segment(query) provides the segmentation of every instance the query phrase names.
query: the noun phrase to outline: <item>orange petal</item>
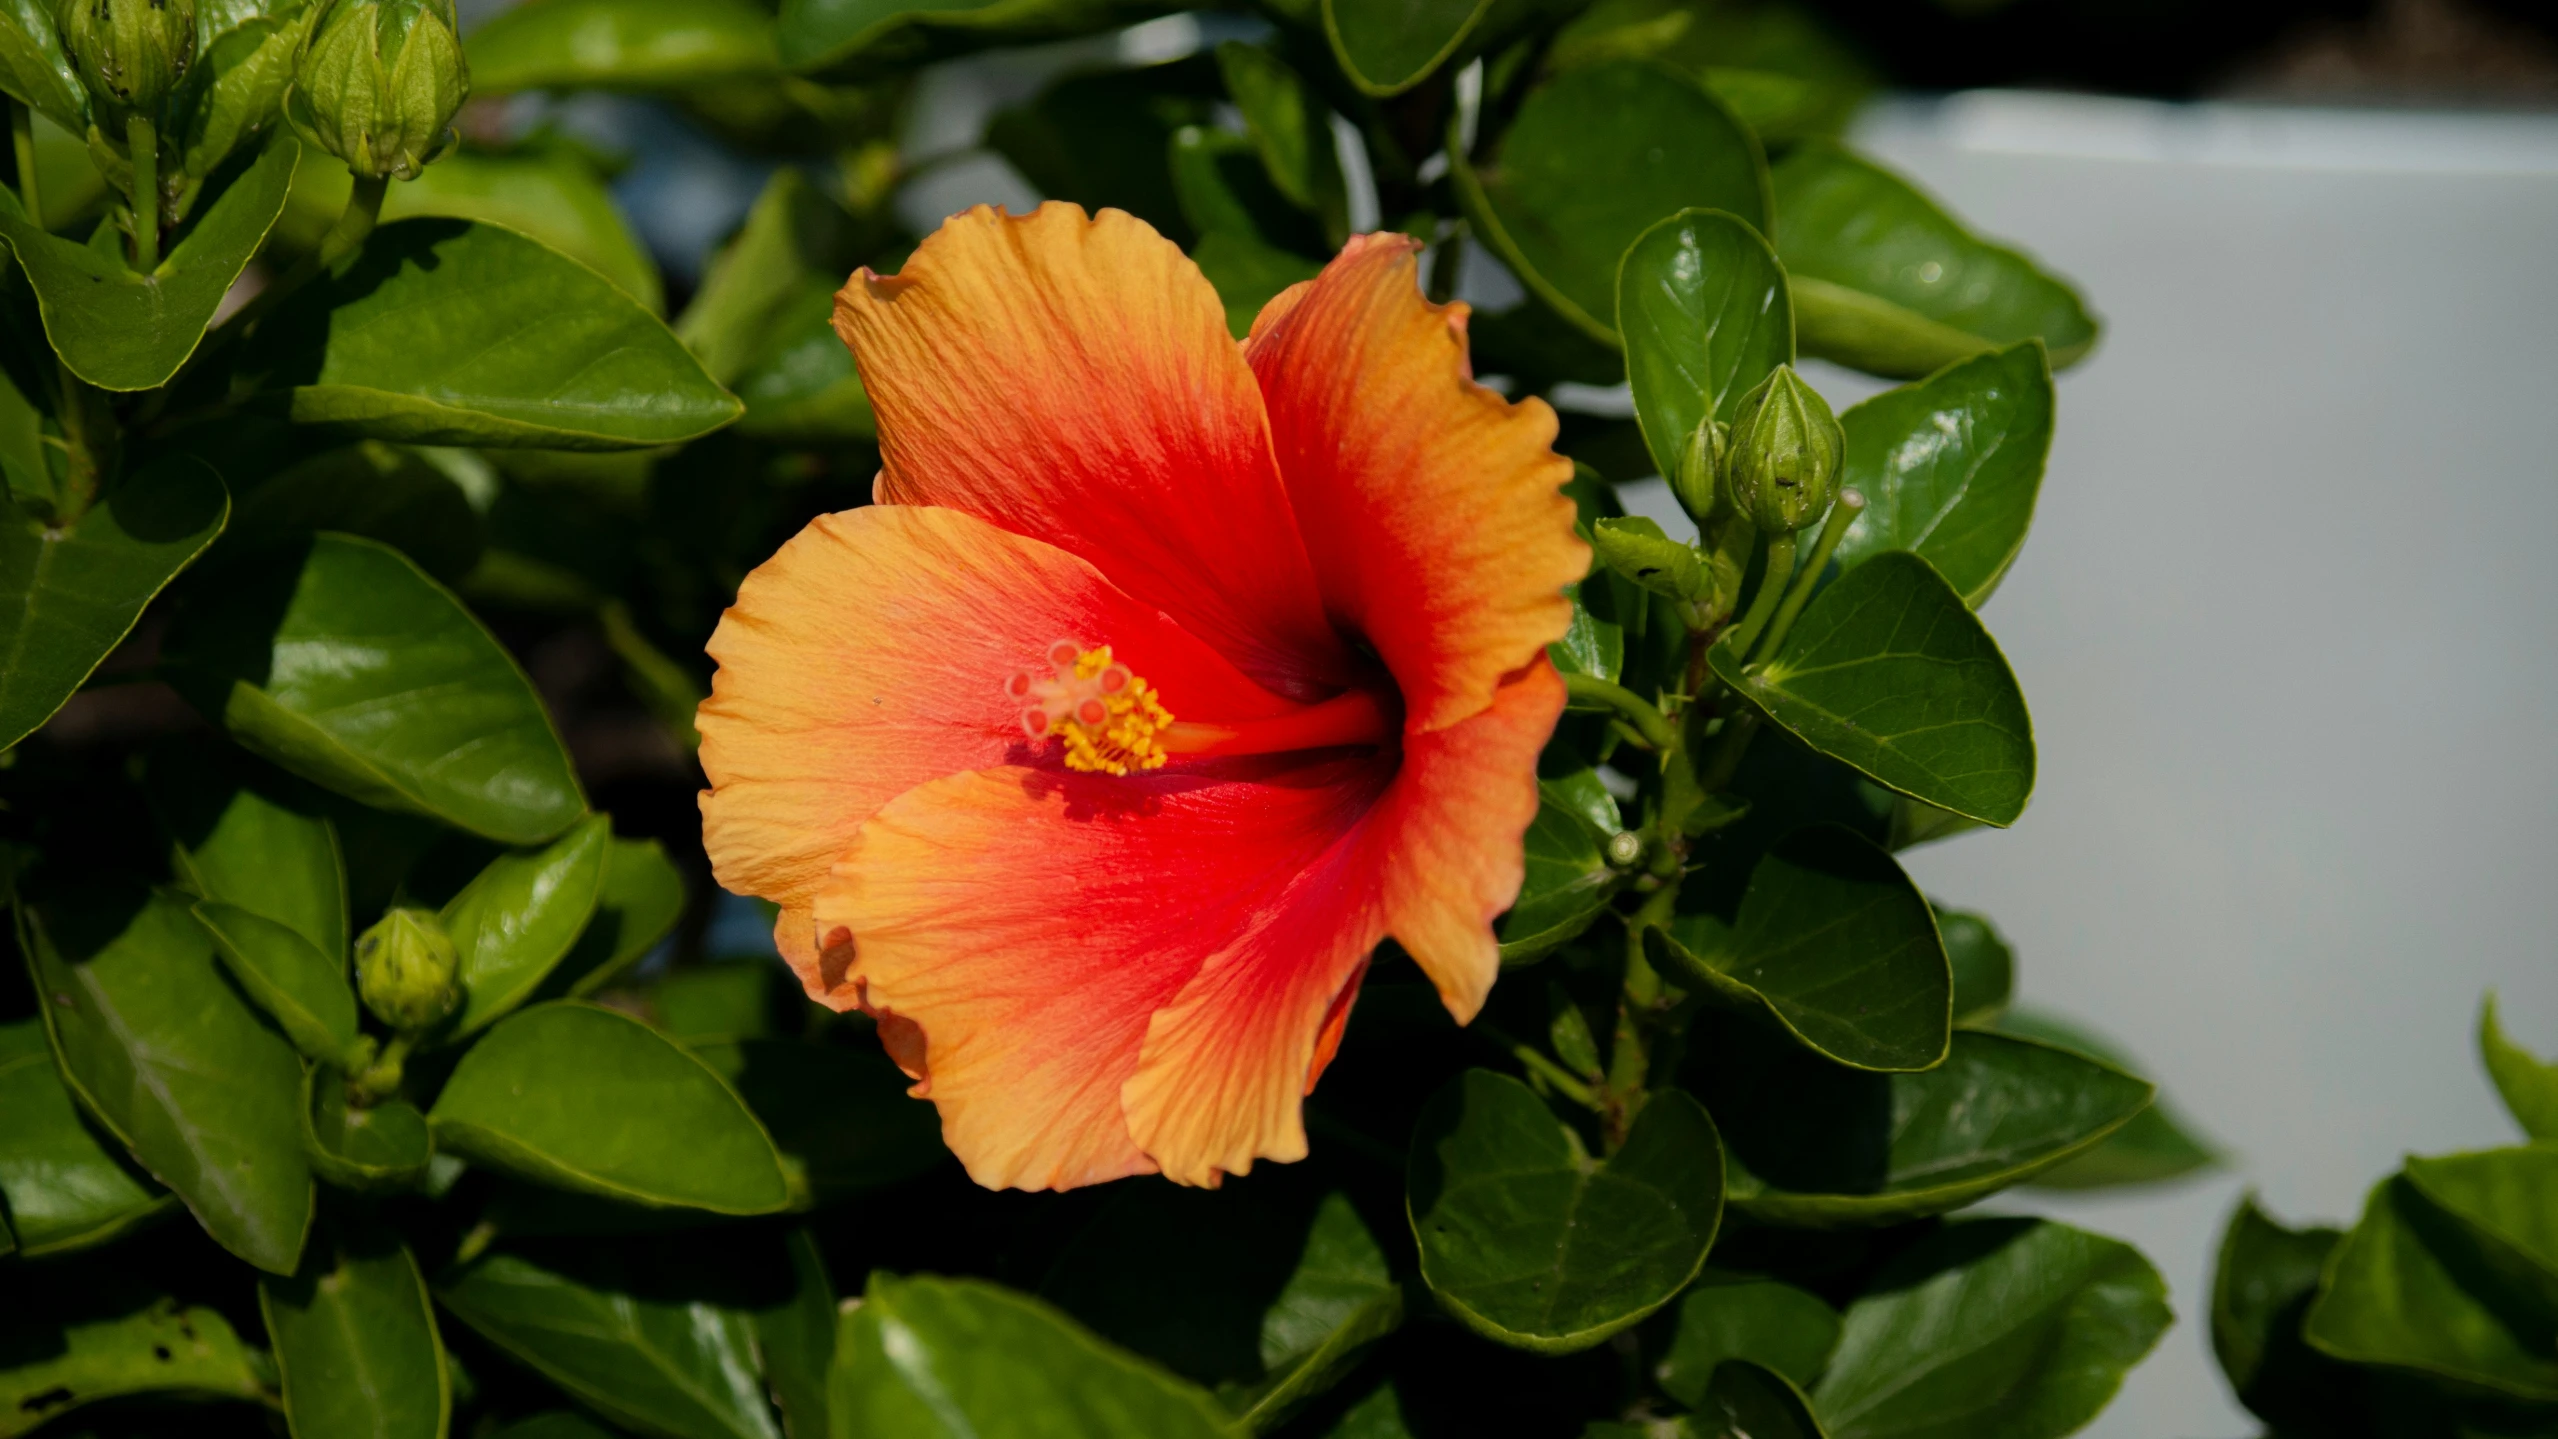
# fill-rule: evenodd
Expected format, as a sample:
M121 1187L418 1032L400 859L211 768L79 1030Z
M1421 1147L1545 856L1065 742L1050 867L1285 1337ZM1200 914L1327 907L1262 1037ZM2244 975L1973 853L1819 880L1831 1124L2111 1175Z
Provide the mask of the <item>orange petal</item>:
M1027 755L1017 701L1004 694L1005 680L1061 638L1113 646L1117 657L1154 685L1177 717L1258 719L1296 708L1257 686L1153 606L1133 600L1082 559L948 509L874 506L818 518L748 577L707 647L719 665L710 698L700 707L701 761L713 787L702 797L705 843L721 884L786 906L776 939L815 997L844 1009L855 1001L821 961L806 903L865 820L893 797L926 781Z
M1131 215L1051 203L1022 219L983 206L947 220L890 279L859 271L837 296L835 327L853 350L878 421L885 467L876 488L881 501L951 506L1085 557L1131 595L1166 610L1260 681L1304 699L1346 684L1351 661L1329 626L1269 444L1259 391L1227 329L1216 293L1182 251Z
M1392 772L1387 761L1253 757L1120 778L1007 768L950 777L902 794L866 824L814 907L819 927L851 930L854 978L874 1005L920 1027L929 1094L941 1110L945 1140L979 1182L992 1187L1065 1188L1158 1169L1186 1182L1211 1182L1259 1157L1295 1157L1304 1147L1268 1119L1269 1094L1302 1095L1318 1030L1381 929L1372 880L1349 862L1359 824ZM1212 1119L1132 1131L1141 1061L1166 1023L1199 1045L1236 1044L1183 1068L1188 1079L1217 1090ZM1210 969L1209 988L1248 1001L1250 1014L1193 1025L1157 1018Z
M1568 628L1570 609L1560 590L1586 572L1589 552L1573 533L1574 505L1559 492L1572 467L1551 450L1556 418L1540 399L1511 404L1471 380L1464 334L1465 306L1431 306L1415 286L1417 242L1399 235L1357 237L1318 277L1275 298L1257 320L1245 350L1263 391L1279 462L1329 610L1373 645L1401 687L1412 732L1440 729L1490 706L1495 688Z

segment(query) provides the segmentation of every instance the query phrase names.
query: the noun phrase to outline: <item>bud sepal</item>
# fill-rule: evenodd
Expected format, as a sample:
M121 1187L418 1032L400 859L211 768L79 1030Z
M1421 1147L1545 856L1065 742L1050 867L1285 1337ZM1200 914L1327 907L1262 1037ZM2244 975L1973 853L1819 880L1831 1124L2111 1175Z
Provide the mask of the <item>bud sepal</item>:
M462 1002L457 949L439 916L431 910L395 906L357 940L355 950L359 994L368 1009L397 1034L408 1035L429 1028L449 1016Z
M1843 430L1827 403L1788 366L1780 366L1744 398L1736 412L1726 456L1726 493L1733 510L1770 535L1791 534L1819 522L1833 504L1844 447Z

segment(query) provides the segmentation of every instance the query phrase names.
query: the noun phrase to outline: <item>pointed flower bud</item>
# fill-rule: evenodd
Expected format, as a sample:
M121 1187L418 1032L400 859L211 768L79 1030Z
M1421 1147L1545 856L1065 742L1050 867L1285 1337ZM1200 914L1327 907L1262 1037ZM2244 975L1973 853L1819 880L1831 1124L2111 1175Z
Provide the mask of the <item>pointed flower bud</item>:
M452 0L335 0L319 21L297 66L286 111L297 128L363 178L412 178L452 143L451 122L469 91L468 69L458 40Z
M1667 477L1680 504L1701 526L1715 517L1722 494L1721 476L1727 456L1728 428L1707 414L1689 436L1674 475Z
M1832 505L1844 446L1843 432L1827 403L1788 366L1781 366L1743 400L1733 422L1727 461L1727 488L1734 507L1760 530L1775 535L1791 534L1819 521Z
M425 1029L451 1013L462 999L457 949L437 914L426 909L395 907L358 939L355 948L359 992L366 1006L384 1023L402 1034Z
M161 121L166 103L195 59L196 27L194 0L62 0L56 16L66 52L90 94L102 129L120 139L125 115L138 114L156 125Z

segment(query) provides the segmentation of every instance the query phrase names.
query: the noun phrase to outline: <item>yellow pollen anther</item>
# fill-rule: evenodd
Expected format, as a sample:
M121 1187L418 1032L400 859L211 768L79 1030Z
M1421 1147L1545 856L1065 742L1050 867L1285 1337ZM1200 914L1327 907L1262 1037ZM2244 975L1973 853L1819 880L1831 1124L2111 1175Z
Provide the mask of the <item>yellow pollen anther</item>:
M1046 674L1032 668L1016 672L1006 681L1005 696L1019 705L1024 734L1036 744L1053 735L1065 740L1065 763L1073 770L1119 775L1163 766L1168 759L1160 734L1174 722L1149 685L1113 659L1110 645L1086 648L1076 641L1061 639L1045 648Z

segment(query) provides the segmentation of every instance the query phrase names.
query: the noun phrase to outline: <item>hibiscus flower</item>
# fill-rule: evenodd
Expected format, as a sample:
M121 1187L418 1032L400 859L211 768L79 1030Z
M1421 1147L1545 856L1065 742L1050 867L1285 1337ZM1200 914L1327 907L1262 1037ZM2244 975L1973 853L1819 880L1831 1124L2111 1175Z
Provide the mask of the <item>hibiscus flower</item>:
M706 847L722 885L781 905L776 942L816 1001L876 1015L885 1045L939 1110L947 1143L982 1185L1059 1189L1152 1171L1197 1186L1306 1153L1301 1102L1333 1055L1373 948L1390 935L1417 961L1460 1023L1476 1014L1499 968L1492 923L1517 893L1540 751L1565 698L1542 650L1570 621L1563 589L1587 568L1545 404L1507 402L1470 378L1461 305L1430 306L1416 288L1416 243L1396 234L1356 238L1319 276L1274 298L1238 346L1211 286L1178 248L1129 215L1052 203L1023 218L982 207L951 219L892 277L856 272L835 312L877 412L883 461L871 506L819 518L746 579L708 646L720 668L699 715Z

